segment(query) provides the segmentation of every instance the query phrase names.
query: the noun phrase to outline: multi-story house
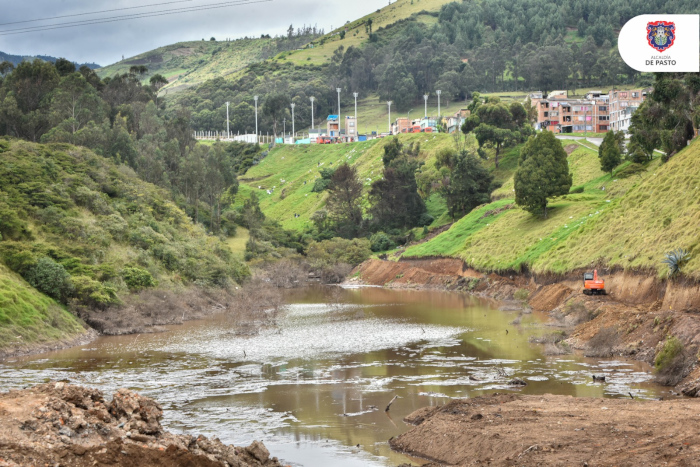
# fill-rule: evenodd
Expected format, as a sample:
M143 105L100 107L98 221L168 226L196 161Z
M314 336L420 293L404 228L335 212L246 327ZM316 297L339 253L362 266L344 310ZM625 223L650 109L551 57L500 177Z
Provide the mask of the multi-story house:
M637 89L639 90L621 91L617 91L613 90L609 92L610 112L610 129L616 131L628 131L631 123L631 119L632 115L646 98L649 89Z

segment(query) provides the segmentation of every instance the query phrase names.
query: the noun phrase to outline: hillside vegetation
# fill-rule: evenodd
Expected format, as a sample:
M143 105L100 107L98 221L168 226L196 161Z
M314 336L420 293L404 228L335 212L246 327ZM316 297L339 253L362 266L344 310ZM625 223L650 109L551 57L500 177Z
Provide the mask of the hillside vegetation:
M364 186L365 196L372 182L382 177L384 147L392 138L386 138L361 143L329 145L281 145L272 150L267 157L247 171L241 179L238 200L244 200L252 190L257 193L260 199L260 205L266 215L280 222L283 227L298 230L302 230L310 225L310 218L315 212L325 208L327 192L313 193L314 183L320 177L319 170L336 167L345 162L357 168L359 177ZM421 147L420 157L424 161L430 160L440 149L454 146L453 136L442 134L410 134L399 136L403 144L420 143Z
M191 285L224 287L248 276L247 267L237 260L219 237L209 236L200 225L196 225L171 199L169 192L140 180L130 168L116 164L85 149L64 144L40 145L18 140L0 141L0 261L43 293L73 308L101 309L120 303L124 297L147 288L179 289Z
M219 77L225 77L242 69L252 63L266 59L277 50L272 39L242 39L230 42L210 41L195 41L178 43L156 49L96 70L98 75L102 78L111 77L117 74L128 73L131 67L142 65L148 67L148 72L144 77L145 82L151 75L160 74L168 79L170 83L164 89L163 93L170 94L192 86L198 85L207 80Z
M19 276L0 263L0 354L6 349L67 339L79 336L84 330L78 319L53 300L34 289Z
M486 271L530 270L540 273L548 272L563 273L576 269L604 265L636 270L649 270L663 278L669 269L662 262L666 253L677 248L686 249L692 256L682 272L700 279L700 248L697 233L700 209L700 170L696 162L700 154L700 141L696 141L661 166L656 158L641 172L622 179L616 175L624 173L629 162L618 168L613 178L601 172L597 152L582 146L570 154L569 163L575 184L584 188L582 193L565 195L551 202L551 215L546 219L531 215L515 206L511 197L507 197L508 183L498 193L501 199L474 211L456 223L448 231L425 243L408 248L402 256L409 258L440 256L460 258L473 267Z

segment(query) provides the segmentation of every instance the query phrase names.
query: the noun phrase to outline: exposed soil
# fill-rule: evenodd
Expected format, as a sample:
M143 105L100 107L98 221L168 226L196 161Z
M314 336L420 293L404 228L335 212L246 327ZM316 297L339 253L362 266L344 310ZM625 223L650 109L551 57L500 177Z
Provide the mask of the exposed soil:
M506 466L555 465L579 466L700 465L700 459L700 401L687 399L667 401L644 401L617 399L574 398L569 396L523 396L510 394L453 401L442 407L420 410L408 416L405 421L418 425L400 437L390 439L390 446L395 450L432 461L431 466L502 465Z
M78 316L102 335L117 335L158 332L162 330L162 326L168 325L181 324L185 321L201 319L211 315L217 312L226 311L234 300L232 295L223 290L211 290L196 288L192 288L179 292L163 290L148 290L136 295L129 296L125 304L105 310L89 309L78 309Z
M93 329L88 329L82 334L74 338L46 343L30 344L18 345L11 348L4 349L0 349L0 361L7 358L35 354L78 346L87 344L100 335Z
M40 385L30 389L0 394L0 467L30 466L81 467L100 465L123 466L189 466L194 467L232 466L239 467L254 466L277 467L281 465L276 458L271 458L265 446L257 441L246 448L225 445L215 438L211 439L202 436L176 435L164 431L160 423L163 413L157 402L121 388L108 403L100 391L59 382Z
M689 396L700 396L700 370L694 357L700 347L700 284L695 282L663 281L650 274L598 269L606 282L607 296L587 296L582 293L582 271L575 271L565 276L522 274L502 275L481 273L469 268L459 259L423 259L392 261L368 260L355 269L349 282L370 284L394 288L421 288L464 291L491 298L514 302L550 314L554 323L569 330L568 345L592 356L625 356L652 363L669 336L676 336L684 346L684 359L679 358L660 380L664 384L679 385L678 390Z

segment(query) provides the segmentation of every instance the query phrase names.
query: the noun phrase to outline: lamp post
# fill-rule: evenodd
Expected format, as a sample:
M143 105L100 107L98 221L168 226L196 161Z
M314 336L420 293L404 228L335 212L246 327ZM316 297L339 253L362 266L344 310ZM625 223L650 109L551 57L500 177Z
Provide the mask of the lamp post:
M256 143L259 142L258 139L258 102L259 96L255 95L257 96L254 96L255 106L255 119Z
M388 107L388 114L389 130L389 134L391 134L391 109L392 101L388 101L387 103Z
M341 88L337 88L338 98L338 119L340 123L341 106L340 105L340 94L342 90ZM340 128L340 124L339 122L339 126Z
M311 105L312 126L312 130L314 130L314 105L315 97L310 97Z
M295 131L295 122L294 115L295 103L291 103L292 117L292 143L294 143Z
M436 93L438 97L438 118L442 117L441 116L441 109L440 105L441 103L440 98L441 94L441 90L437 90Z
M425 113L424 117L427 118L427 105L429 96L430 95L426 94L423 96L425 103Z
M360 93L354 92L353 95L355 99L355 129L354 136L356 136L356 138L359 134L359 128L357 120L357 99Z
M229 119L229 108L230 102L226 102L226 106L227 124L227 139L230 139Z

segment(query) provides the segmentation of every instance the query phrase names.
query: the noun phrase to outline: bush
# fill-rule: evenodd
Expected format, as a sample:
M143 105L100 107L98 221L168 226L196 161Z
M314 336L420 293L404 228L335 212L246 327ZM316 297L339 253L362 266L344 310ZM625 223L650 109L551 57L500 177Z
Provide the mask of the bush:
M115 305L120 303L115 288L104 284L89 277L85 276L74 276L72 280L74 288L74 296L80 303L85 305L103 309L111 305Z
M17 209L14 209L4 202L0 202L0 241L5 240L18 240L27 235L27 223L20 219L17 213Z
M623 168L619 169L615 174L615 177L620 178L626 178L646 171L646 167L644 165L637 163L632 163Z
M70 275L63 266L57 263L50 258L42 257L34 267L30 269L26 276L27 281L35 288L46 295L53 298L58 301L65 303L72 294L73 288Z
M529 296L529 291L526 289L518 289L514 294L514 299L518 300L523 301L527 300Z
M666 254L665 259L661 262L668 266L669 270L669 276L674 277L680 273L682 268L687 264L691 257L687 250L681 249L677 249Z
M371 236L370 241L371 249L373 252L377 252L390 250L396 247L396 245L386 233L382 232L378 232Z
M136 291L151 287L155 287L157 284L155 280L149 272L143 269L134 267L126 267L121 271L121 275L129 289Z
M569 192L571 194L576 194L583 193L584 191L584 186L575 186L577 187L572 187Z
M663 347L656 356L654 363L655 368L658 372L669 367L675 358L680 355L684 348L682 343L676 336L670 336L664 343Z
M319 242L312 242L309 246L307 256L311 267L320 269L341 263L345 263L352 266L356 266L368 259L371 255L370 241L366 239L356 239L348 240L340 238L335 238Z
M102 218L100 223L101 227L107 231L115 240L120 241L125 240L129 229L128 223L118 214L112 214L103 218Z
M427 226L431 225L434 221L434 217L428 213L426 212L422 214L421 215L419 219L418 226Z

